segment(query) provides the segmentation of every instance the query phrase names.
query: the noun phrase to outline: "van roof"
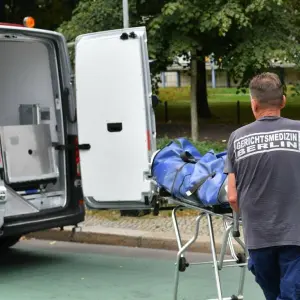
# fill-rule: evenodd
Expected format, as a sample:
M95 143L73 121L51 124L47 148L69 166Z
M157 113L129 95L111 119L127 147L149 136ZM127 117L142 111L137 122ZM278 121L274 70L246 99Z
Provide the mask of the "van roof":
M10 23L0 22L0 26L6 26L21 27L26 27L23 25L14 23Z
M8 23L0 22L0 27L1 31L3 30L7 30L15 32L30 33L42 34L54 36L61 38L64 36L60 33L59 32L45 29L35 28L36 27L33 28L27 27L21 24Z

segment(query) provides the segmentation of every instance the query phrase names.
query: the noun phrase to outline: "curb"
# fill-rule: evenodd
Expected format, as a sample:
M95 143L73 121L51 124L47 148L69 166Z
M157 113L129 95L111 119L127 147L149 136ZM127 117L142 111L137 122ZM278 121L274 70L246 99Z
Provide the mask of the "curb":
M119 246L151 249L168 250L178 251L177 242L175 238L165 237L156 237L144 235L140 235L136 236L130 235L93 232L73 232L69 230L59 231L61 230L52 229L28 234L25 238L33 239L57 241L90 244L94 244L115 246ZM211 245L209 237L200 238L189 248L188 252L211 253ZM220 252L222 241L217 239L215 240L217 254ZM234 242L234 247L237 253L241 251L241 247ZM187 238L183 238L183 245L189 240ZM229 250L228 248L226 254L230 254Z

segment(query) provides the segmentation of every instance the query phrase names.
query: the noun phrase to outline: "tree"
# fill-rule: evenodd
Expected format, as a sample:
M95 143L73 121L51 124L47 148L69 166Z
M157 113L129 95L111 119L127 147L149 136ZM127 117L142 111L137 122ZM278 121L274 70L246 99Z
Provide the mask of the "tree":
M76 6L79 0L14 0L0 0L0 22L4 22L21 24L25 16L31 16L35 18L37 27L45 29L55 30L62 22L71 18L72 12Z
M192 66L192 83L197 86L192 88L192 109L197 107L197 112L191 111L194 118L192 125L192 136L195 141L198 137L197 117L202 117L206 118L211 116L207 101L205 57L213 53L216 59L222 58L220 66L226 68L233 80L239 83L240 87L244 87L253 75L269 67L273 58L292 62L296 62L299 51L299 18L297 8L297 1L254 0L250 1L233 0L229 1L183 0L164 1L163 6L156 11L148 14L147 23L149 34L149 39L151 43L155 41L156 45L152 54L156 59L167 55L170 59L183 55ZM164 43L164 47L160 47L159 43ZM145 4L150 1L140 0ZM146 10L143 11L145 17Z
M4 0L0 0L0 21L3 20L1 21L5 20L5 11L6 13L5 8L5 4Z
M123 27L122 0L81 0L76 8L73 12L72 19L61 24L59 31L63 33L68 41L74 41L78 35L87 33L113 29L118 29ZM136 9L133 1L129 1L130 20L131 24L136 24L137 20Z
M64 34L68 42L73 42L77 36L82 34L107 30L119 29L123 27L123 23L122 0L81 0L76 8L73 12L72 20L63 22L59 28L58 31ZM137 11L136 0L129 0L129 5L130 23L131 27L135 26L144 25L144 23ZM157 89L157 70L160 70L165 67L166 63L161 59L150 65L155 67L151 69L153 88ZM71 58L73 58L74 53L74 49L70 49Z
M200 0L136 0L130 0L130 11L131 25L145 25L148 30L149 52L151 58L156 59L152 69L153 75L165 69L169 65L173 63L176 57L183 57L192 67L192 136L193 140L198 140L198 118L209 118L211 114L207 100L205 57L213 53L219 65L227 70L233 80L239 83L240 87L245 86L253 75L269 67L273 58L293 62L299 61L299 19L297 7L298 0L218 0L214 1ZM60 30L71 40L82 33L118 28L122 28L122 0L82 0L74 12L72 19L61 26Z

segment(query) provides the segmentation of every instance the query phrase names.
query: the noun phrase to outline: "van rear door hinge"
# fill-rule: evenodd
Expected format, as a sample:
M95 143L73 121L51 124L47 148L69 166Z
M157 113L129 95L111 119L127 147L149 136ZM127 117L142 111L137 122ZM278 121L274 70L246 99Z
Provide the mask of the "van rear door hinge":
M76 148L80 150L89 150L91 149L91 145L90 144L86 144L72 145L73 144L64 145L56 143L52 143L52 145L55 149L56 150L75 150Z

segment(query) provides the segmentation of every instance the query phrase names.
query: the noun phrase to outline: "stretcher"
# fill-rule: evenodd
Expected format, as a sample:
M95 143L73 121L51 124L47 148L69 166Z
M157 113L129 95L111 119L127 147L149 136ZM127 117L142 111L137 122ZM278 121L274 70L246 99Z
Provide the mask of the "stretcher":
M245 244L240 235L240 228L242 221L238 214L233 212L228 202L227 195L227 175L223 173L226 156L226 152L216 154L212 151L202 156L193 145L184 139L178 139L157 152L152 159L152 175L158 186L158 194L176 207L172 210L172 219L178 247L175 266L175 277L173 299L177 300L179 287L180 273L187 271L189 267L195 265L212 264L216 282L217 300L227 299L230 300L239 300L243 299L244 284L247 265L248 255ZM200 225L200 221L206 217L210 240L212 257L212 261L206 262L198 262L189 263L186 257L186 253L196 241L199 235ZM220 271L227 267L240 267L240 278L237 293L229 297L223 297L222 288L220 278ZM199 213L195 219L195 232L191 239L184 244L181 237L180 229L178 225L177 216L179 210L190 209L195 210ZM213 224L212 219L215 217L222 218L224 229L221 250L217 254ZM237 253L234 241L236 242L241 252ZM226 254L232 257L226 260Z

